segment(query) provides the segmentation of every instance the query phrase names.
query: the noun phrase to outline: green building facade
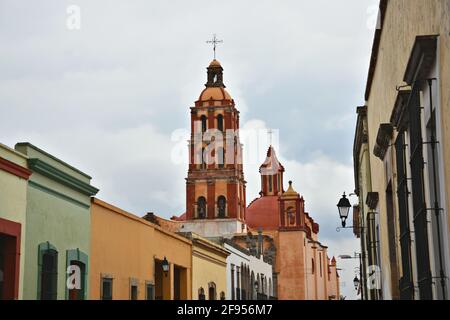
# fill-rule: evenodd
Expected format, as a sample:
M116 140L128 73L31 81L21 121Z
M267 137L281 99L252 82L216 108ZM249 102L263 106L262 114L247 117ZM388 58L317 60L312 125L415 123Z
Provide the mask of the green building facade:
M62 300L67 299L88 299L88 282L90 246L90 213L91 199L99 190L91 185L91 177L29 143L17 143L15 149L28 157L28 167L32 172L28 185L26 220L25 255L23 285L23 298L28 300L43 299L49 300L54 299ZM69 290L68 281L76 287Z

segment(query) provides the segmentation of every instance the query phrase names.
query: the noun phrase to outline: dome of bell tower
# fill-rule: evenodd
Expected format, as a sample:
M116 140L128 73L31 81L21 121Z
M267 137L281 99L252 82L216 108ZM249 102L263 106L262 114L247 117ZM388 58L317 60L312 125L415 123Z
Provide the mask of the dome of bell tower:
M212 101L224 101L228 103L231 103L233 99L229 93L225 89L226 87L223 82L223 69L220 62L214 58L207 68L207 82L205 85L206 88L202 91L198 99L197 103L200 103Z

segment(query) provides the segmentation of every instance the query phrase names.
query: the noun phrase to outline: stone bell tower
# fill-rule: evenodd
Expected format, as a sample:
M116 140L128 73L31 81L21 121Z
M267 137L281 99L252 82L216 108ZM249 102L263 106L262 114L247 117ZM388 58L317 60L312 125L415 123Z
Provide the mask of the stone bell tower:
M186 221L183 227L185 231L192 231L205 236L211 236L245 231L246 189L242 161L242 145L239 139L239 112L236 108L234 100L226 90L223 81L223 69L218 60L214 59L207 68L207 81L203 90L191 110L191 137L189 143L189 168L186 180Z

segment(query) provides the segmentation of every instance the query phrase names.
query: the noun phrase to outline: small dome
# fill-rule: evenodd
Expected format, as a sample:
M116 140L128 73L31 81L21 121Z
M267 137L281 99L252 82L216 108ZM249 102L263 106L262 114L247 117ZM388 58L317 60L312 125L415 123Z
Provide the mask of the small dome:
M255 229L260 228L264 230L277 230L280 224L279 221L279 205L278 196L265 196L255 200L247 207L246 214L246 223L250 228Z
M213 59L209 65L209 67L221 67L221 65L219 61L215 59L214 60Z
M202 101L217 100L221 101L224 100L232 100L231 96L230 95L224 88L220 87L206 87L202 92L199 97L198 101Z
M293 189L292 185L292 181L289 181L289 187L287 191L282 194L284 196L299 196L299 194Z

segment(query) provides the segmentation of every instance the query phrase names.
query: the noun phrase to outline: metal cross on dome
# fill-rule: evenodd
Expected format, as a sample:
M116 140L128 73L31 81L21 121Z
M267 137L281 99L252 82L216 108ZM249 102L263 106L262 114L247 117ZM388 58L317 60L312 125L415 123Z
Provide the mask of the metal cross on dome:
M273 131L274 130L270 129L267 131L269 139L269 144L272 145L272 139Z
M213 33L213 36L212 40L205 41L207 42L205 43L212 44L213 44L214 59L216 59L216 45L220 43L223 43L223 40L218 40L215 33L214 35Z

